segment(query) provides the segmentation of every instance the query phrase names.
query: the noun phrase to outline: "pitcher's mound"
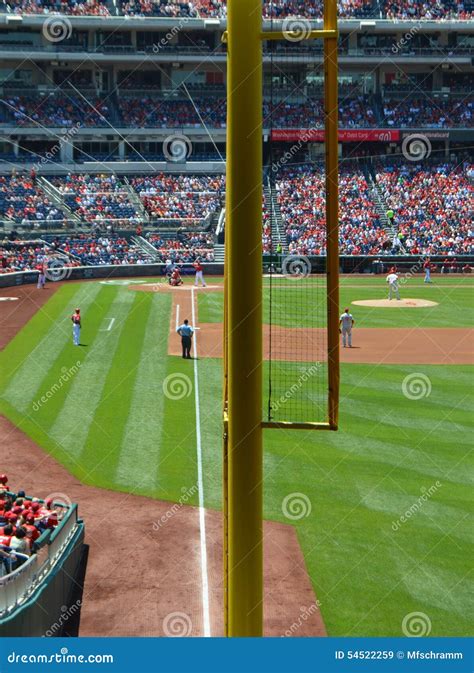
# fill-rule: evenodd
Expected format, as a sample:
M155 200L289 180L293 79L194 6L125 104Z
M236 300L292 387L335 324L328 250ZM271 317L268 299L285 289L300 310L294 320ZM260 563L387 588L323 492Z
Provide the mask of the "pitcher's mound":
M421 299L405 298L407 299L396 300L398 299L361 300L353 301L352 304L356 305L374 307L382 307L401 308L399 307L417 308L430 307L438 305L437 302Z

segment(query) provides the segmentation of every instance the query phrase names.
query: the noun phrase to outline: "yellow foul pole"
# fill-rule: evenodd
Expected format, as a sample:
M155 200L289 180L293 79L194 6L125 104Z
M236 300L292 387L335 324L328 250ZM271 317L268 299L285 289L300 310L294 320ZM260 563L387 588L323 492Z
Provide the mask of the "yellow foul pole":
M325 145L326 167L326 204L327 250L328 336L328 412L330 429L337 430L338 421L339 375L339 267L338 237L339 233L338 218L338 80L337 37L335 33L333 37L325 37L324 42L325 108ZM337 32L337 0L324 0L324 30Z
M262 247L261 242L262 212L262 83L261 0L229 0L227 34L228 60L227 73L227 178L226 223L227 304L226 317L227 344L226 355L228 371L227 388L228 396L226 493L227 558L225 563L226 581L226 634L230 636L261 636L263 628L262 493L262 319L261 304L262 282Z

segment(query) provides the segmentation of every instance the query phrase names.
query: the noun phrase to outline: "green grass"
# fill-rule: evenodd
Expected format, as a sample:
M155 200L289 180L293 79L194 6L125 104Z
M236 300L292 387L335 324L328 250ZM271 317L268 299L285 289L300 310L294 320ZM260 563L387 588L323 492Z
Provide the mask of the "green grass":
M469 636L472 610L469 598L469 561L472 556L472 534L467 517L472 511L469 453L472 445L472 366L382 366L346 364L342 366L341 428L338 434L265 430L265 518L295 526L329 634L360 636L400 636L402 617L411 612L424 612L431 618L433 636ZM7 346L0 356L1 411L85 483L175 501L188 491L190 504L197 504L196 431L193 364L167 355L168 330L171 313L171 294L135 293L125 287L86 283L64 285ZM205 505L219 510L222 504L221 461L221 360L201 359L198 363ZM413 287L410 296L434 296L441 302L427 317L427 326L460 326L469 324L472 311L472 284L466 279L446 278L440 287ZM423 309L371 310L364 313L357 308L356 318L376 327L393 316L417 324ZM379 296L378 278L344 278L342 295ZM200 322L221 321L221 293L200 293L199 312ZM294 493L304 494L311 511L302 519L290 520L283 511L283 499ZM432 391L420 399L408 399L403 393L403 380L413 374L426 376ZM83 311L82 347L73 347L69 315L77 303ZM314 418L316 401L309 393L299 398L300 412ZM289 381L307 366L279 363ZM426 493L432 493L404 524L399 518ZM298 296L302 309L312 311L311 299ZM115 322L110 332L106 329L113 317ZM298 282L288 292L297 293Z
M411 327L415 326L430 327L466 327L474 325L474 281L467 276L447 277L436 277L431 285L425 285L420 277L408 278L401 287L401 296L405 298L427 299L438 303L438 306L423 308L376 309L369 307L351 305L354 300L378 299L387 298L385 276L358 276L341 279L340 303L341 313L348 305L359 327ZM313 277L308 279L294 280L279 278L274 279L271 295L272 313L272 323L288 327L326 326L325 280L321 277ZM223 292L200 293L198 297L199 317L201 322L221 322L223 306ZM269 280L264 278L264 299L263 308L264 322L270 323L270 295Z

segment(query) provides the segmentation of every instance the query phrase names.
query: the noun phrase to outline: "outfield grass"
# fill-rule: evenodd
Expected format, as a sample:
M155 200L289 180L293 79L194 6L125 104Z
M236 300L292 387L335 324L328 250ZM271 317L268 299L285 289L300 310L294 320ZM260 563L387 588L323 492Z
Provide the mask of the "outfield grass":
M411 612L425 612L432 622L432 636L471 634L468 576L473 540L467 517L473 511L468 457L472 442L472 368L457 366L381 366L346 364L342 366L341 429L337 434L265 430L265 518L295 525L329 635L401 635L402 617ZM0 355L2 411L81 480L90 484L177 501L187 490L190 503L197 504L196 433L193 364L167 355L168 328L171 315L171 294L135 293L125 287L90 283L64 285ZM209 508L221 509L221 360L203 358L198 362L205 504ZM430 313L429 326L466 326L472 311L472 284L463 278L461 288L448 277L441 287L416 288L410 295L438 293L441 313ZM365 326L382 326L379 321L402 315L416 322L424 309L367 310ZM199 294L199 321L221 320L220 293ZM410 373L427 377L432 392L420 399L408 399L403 393L403 382ZM283 512L283 499L296 492L305 495L308 515L292 521ZM77 303L84 316L81 347L72 346L69 315ZM355 277L351 286L345 278L343 294L378 292L375 279ZM399 518L425 495L426 500L404 524ZM313 399L306 397L307 413L314 414ZM182 383L180 390L170 387L169 381Z
M387 296L385 276L370 276L344 277L341 282L340 300L341 312L348 305L359 327L466 327L474 325L474 279L460 275L455 278L437 276L431 285L425 285L421 277L408 278L401 287L401 296L405 298L427 299L438 303L438 306L423 308L401 308L384 310L350 304L356 300L381 299ZM324 327L326 323L326 309L324 295L326 285L324 277L315 277L296 280L275 277L270 294L269 280L264 278L264 292L263 313L265 322L270 323L270 302L273 310L272 323L288 327L305 327L309 324L313 327ZM221 322L223 307L223 292L213 292L208 294L200 293L198 297L200 322Z

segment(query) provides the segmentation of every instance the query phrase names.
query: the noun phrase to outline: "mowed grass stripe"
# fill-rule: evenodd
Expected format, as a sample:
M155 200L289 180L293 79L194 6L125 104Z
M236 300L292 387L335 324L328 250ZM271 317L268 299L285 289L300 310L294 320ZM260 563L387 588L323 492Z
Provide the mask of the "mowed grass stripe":
M0 373L0 386L2 391L10 379L21 367L26 360L36 352L40 353L43 341L52 327L56 328L58 323L63 317L65 305L72 305L75 296L80 290L81 285L71 283L60 288L37 312L6 347L0 355L1 368Z
M158 479L159 497L168 500L179 499L186 492L186 503L198 505L196 434L196 422L193 360L184 360L180 357L168 357L167 364L167 377L164 389L164 398L163 422L160 443L160 460L157 473ZM215 404L215 411L218 412L217 400ZM203 375L200 369L199 374L201 381ZM198 363L198 370L204 362Z
M101 326L94 339L87 350L87 358L73 380L63 405L50 431L51 437L57 442L70 454L77 457L81 454L96 408L101 400L107 375L116 351L123 326L126 321L135 297L133 292L119 290L115 287L110 293L114 298L107 313L101 313L96 317ZM111 330L106 330L113 318L115 321Z
M81 340L81 346L74 346L72 342L72 327L70 336L63 348L58 350L56 359L51 364L47 374L42 380L34 396L30 414L34 414L35 422L48 432L62 408L75 376L87 360L90 348L96 336L101 324L101 316L107 311L115 293L104 287L96 296L92 307L86 307L81 313L82 317ZM59 382L63 381L62 388Z
M151 309L148 320L127 421L123 435L115 478L116 483L130 490L154 496L157 489L158 471L160 456L160 442L164 405L163 382L166 375L167 365L168 323L170 318L171 294L151 294Z
M41 398L58 379L61 375L61 366L69 367L85 357L83 349L72 345L72 325L70 317L76 305L80 306L85 322L88 309L97 301L99 296L105 297L108 289L103 288L98 284L83 284L72 296L67 292L62 292L63 288L59 291L62 301L58 306L55 302L55 320L49 323L49 329L40 342L22 362L20 366L14 372L4 395L7 401L20 411L25 413L32 408L33 403ZM82 338L86 336L88 326L83 329ZM55 362L59 367L54 368ZM6 353L7 358L12 356Z
M103 486L115 486L114 477L123 440L123 435L129 412L136 378L141 356L146 327L152 304L152 294L136 292L126 321L121 332L119 341L105 381L101 400L96 409L80 459L84 472L83 479L87 482L97 483ZM127 288L120 291L130 292Z

